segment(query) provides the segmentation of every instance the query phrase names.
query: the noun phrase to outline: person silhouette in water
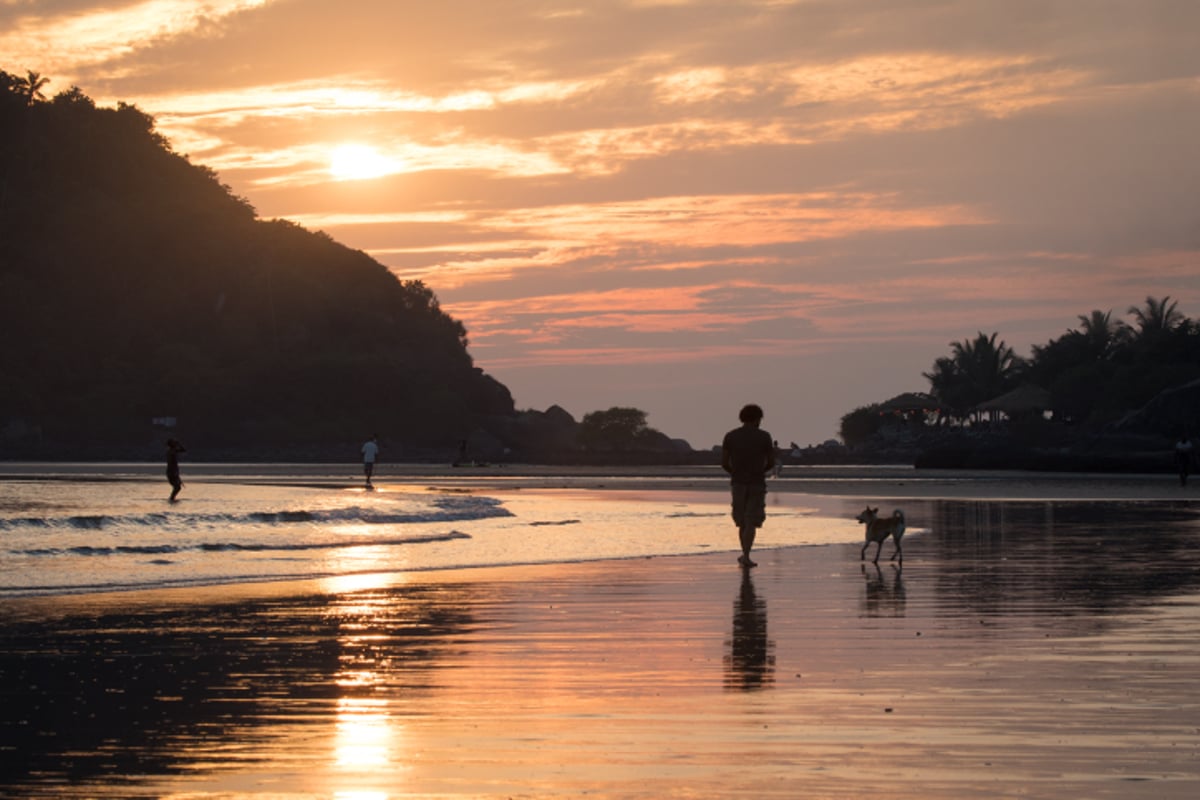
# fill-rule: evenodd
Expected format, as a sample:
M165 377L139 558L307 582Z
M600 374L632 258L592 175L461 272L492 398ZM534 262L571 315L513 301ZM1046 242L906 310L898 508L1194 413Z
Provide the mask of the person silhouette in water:
M166 447L166 477L172 488L170 496L170 502L175 502L183 484L180 476L178 455L187 451L179 441L172 438L167 440Z

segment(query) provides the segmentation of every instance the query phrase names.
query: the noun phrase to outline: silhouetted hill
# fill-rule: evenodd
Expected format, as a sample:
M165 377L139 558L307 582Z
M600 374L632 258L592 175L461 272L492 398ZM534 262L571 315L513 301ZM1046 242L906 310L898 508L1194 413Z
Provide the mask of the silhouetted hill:
M371 257L285 221L263 221L209 169L191 164L154 131L153 120L135 107L99 108L77 89L40 101L25 80L0 72L0 373L0 457L126 457L145 453L167 435L150 424L153 418L173 417L194 455L322 456L356 447L375 430L391 446L451 448L489 417L514 414L509 390L473 365L464 327L440 309L435 295L420 282L401 281Z

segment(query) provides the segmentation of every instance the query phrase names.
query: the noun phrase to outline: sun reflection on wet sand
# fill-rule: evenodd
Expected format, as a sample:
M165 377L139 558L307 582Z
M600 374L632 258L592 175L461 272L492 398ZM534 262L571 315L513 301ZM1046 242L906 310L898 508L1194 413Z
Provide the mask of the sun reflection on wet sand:
M338 671L332 676L339 695L333 706L333 736L330 780L338 787L356 784L357 788L338 788L333 797L349 800L385 800L389 793L372 789L382 781L395 788L408 770L405 764L405 726L394 713L394 703L389 687L395 679L396 660L394 630L398 622L421 612L405 601L402 595L381 590L381 576L361 575L336 579L343 589L328 615L337 625Z
M361 771L388 766L393 767L391 754L394 750L393 742L398 731L388 714L388 704L386 700L348 697L339 700L337 704L334 742L335 762L338 767Z
M407 582L406 577L403 573L357 573L338 575L323 579L318 582L322 592L332 595L345 595L363 591L379 589L400 584Z

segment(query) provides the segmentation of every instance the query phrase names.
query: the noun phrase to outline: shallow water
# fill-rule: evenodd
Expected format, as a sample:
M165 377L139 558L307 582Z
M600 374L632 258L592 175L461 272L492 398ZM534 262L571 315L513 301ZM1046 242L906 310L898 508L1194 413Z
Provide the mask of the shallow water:
M736 543L723 494L709 491L593 492L554 489L492 492L391 483L370 492L329 475L261 475L256 469L208 467L201 480L189 480L179 502L167 503L162 480L148 480L129 464L0 481L0 598L6 597L305 579L352 574L628 558L735 550ZM759 548L854 541L861 531L851 519L826 517L799 495L771 494L770 520L758 539Z

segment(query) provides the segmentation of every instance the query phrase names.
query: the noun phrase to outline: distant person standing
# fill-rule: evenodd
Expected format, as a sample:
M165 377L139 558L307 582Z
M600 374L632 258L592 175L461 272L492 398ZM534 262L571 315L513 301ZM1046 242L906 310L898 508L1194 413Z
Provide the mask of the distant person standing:
M175 502L183 484L181 478L178 458L180 454L186 452L186 448L178 441L172 438L166 441L166 476L169 483L173 488L169 498L170 502Z
M764 412L758 405L748 404L739 411L739 419L743 425L726 433L721 446L722 468L731 476L732 517L738 528L742 553L737 562L744 567L757 566L749 557L757 530L765 521L766 475L771 472L775 464L774 439L760 427Z
M1188 477L1190 473L1191 462L1193 457L1193 446L1189 439L1186 435L1181 435L1179 440L1175 445L1175 460L1181 486L1186 486Z
M363 469L365 477L365 484L368 489L373 489L372 479L375 465L379 454L378 435L374 434L361 448L363 460Z

